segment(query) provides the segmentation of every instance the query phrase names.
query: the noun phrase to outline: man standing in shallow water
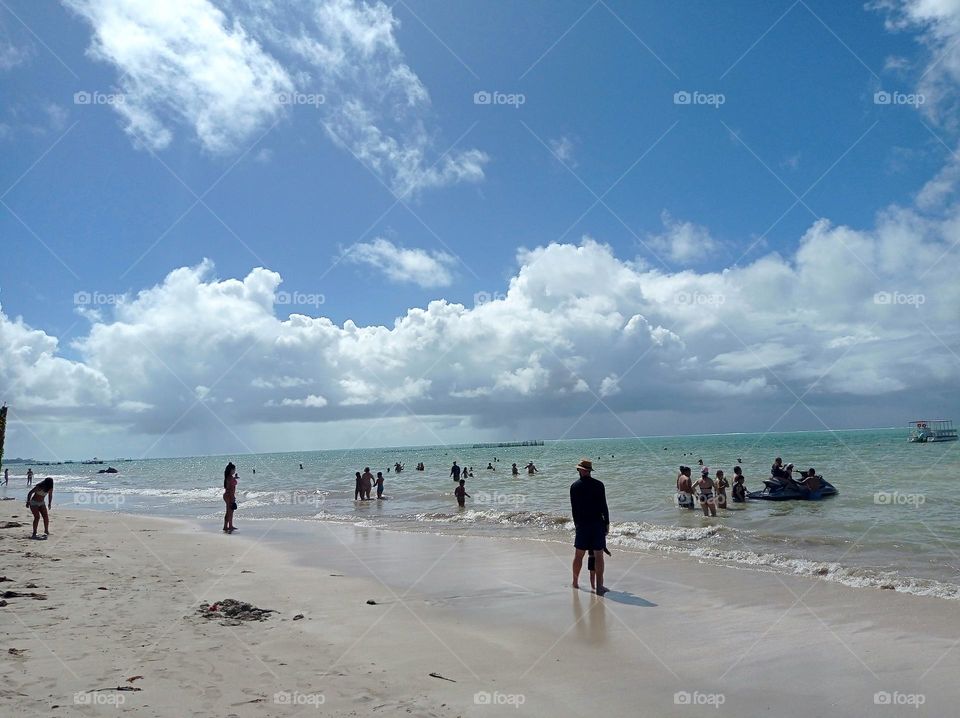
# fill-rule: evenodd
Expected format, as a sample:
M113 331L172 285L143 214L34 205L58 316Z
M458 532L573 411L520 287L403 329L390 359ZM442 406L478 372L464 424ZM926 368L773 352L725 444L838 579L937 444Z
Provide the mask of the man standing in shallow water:
M572 567L573 573L573 588L579 588L578 580L584 555L588 551L592 551L596 561L596 593L603 596L608 590L603 584L605 539L609 529L609 515L603 483L592 477L592 462L583 458L576 467L580 476L570 487L572 515L576 530L575 534L575 554Z

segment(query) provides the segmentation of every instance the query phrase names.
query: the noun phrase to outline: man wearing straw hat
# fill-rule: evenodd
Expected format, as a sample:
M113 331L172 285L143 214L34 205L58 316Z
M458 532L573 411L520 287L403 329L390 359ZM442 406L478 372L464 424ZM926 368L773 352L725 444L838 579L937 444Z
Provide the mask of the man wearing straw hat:
M583 458L576 467L580 477L570 486L570 496L573 520L576 528L575 543L575 556L573 562L573 588L579 588L578 580L585 552L591 551L596 563L596 593L601 596L609 590L603 585L605 538L609 528L609 515L603 483L592 477L592 462Z

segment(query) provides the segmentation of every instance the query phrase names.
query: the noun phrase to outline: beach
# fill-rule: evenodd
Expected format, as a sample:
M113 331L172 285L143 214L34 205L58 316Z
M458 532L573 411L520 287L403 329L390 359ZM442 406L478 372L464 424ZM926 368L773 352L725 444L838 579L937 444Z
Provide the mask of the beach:
M579 592L569 586L570 547L546 541L410 533L327 522L241 521L235 535L221 534L217 520L197 522L55 507L48 541L30 541L29 525L0 529L4 590L45 596L7 598L0 612L4 636L2 698L14 715L108 715L117 709L140 716L416 715L421 716L578 715L602 711L611 715L690 716L948 715L955 709L960 624L953 601L876 589L854 588L813 578L702 563L691 556L617 552L608 560L606 598L592 595L585 571ZM231 597L274 612L261 621L230 622L199 608ZM5 521L25 523L29 514L19 502L9 501Z

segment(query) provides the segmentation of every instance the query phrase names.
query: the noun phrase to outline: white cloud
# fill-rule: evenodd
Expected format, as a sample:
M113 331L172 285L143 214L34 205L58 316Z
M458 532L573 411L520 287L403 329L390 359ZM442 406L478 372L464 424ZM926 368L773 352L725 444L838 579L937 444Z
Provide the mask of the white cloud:
M117 67L124 102L113 106L125 119L129 133L155 150L170 145L178 125L187 125L206 149L220 153L240 151L283 115L307 109L321 122L329 139L360 159L400 197L411 197L426 189L483 179L488 156L477 149L436 149L436 131L428 125L431 109L429 93L405 60L394 33L399 22L385 3L356 0L322 0L300 4L277 4L240 0L100 0L62 0L90 23L94 32L90 54ZM260 152L254 158L262 162L270 157Z
M452 255L439 251L429 252L422 249L411 249L400 247L383 238L377 238L369 243L358 243L345 250L345 260L354 263L362 263L384 273L391 281L414 283L425 288L450 286L453 281L452 268L457 261Z
M720 246L718 242L711 236L707 228L687 221L676 220L666 210L660 215L664 228L664 233L650 236L646 242L652 250L667 257L671 261L678 264L694 264L703 262L716 253Z
M557 158L565 164L574 167L577 165L574 158L574 151L575 147L573 141L566 135L549 141L550 148Z
M957 113L960 108L960 96L957 91L960 86L960 4L955 0L877 0L868 6L886 13L886 27L892 31L913 31L918 33L919 40L928 50L926 66L920 76L917 91L924 95L925 103L919 107L931 120L953 129L958 128ZM902 69L903 62L896 62L895 70Z
M657 431L689 430L700 417L726 416L743 428L774 421L800 396L827 420L849 421L850 405L859 405L863 422L882 415L902 420L903 406L940 406L960 382L960 327L958 323L960 254L954 245L960 225L960 208L955 204L928 215L918 208L888 207L870 229L855 229L821 220L810 226L791 255L768 254L748 264L719 271L665 271L615 256L611 248L586 237L580 244L556 244L518 251L516 270L504 295L472 308L440 299L412 309L386 325L360 326L299 314L280 318L275 303L281 276L258 267L241 279L217 279L209 262L173 271L160 283L89 319L89 330L71 345L80 359L64 359L54 337L0 313L0 385L20 418L49 422L58 432L87 421L147 436L196 434L228 423L232 428L282 426L308 419L356 427L385 416L399 438L412 437L410 424L461 427L466 416L474 430L513 424L561 434L599 397L620 417L667 416L687 406L682 425L656 425ZM378 257L403 258L406 251L387 242Z
M293 89L293 84L285 69L262 49L258 41L250 36L239 19L230 20L208 0L180 0L160 2L153 0L63 0L66 5L90 23L94 32L90 56L114 64L120 73L119 86L125 101L112 105L126 120L128 133L154 150L168 146L174 137L170 126L182 123L190 126L203 146L213 152L233 152L282 111L278 96Z
M0 71L7 71L24 63L29 59L31 52L28 47L18 47L0 38Z

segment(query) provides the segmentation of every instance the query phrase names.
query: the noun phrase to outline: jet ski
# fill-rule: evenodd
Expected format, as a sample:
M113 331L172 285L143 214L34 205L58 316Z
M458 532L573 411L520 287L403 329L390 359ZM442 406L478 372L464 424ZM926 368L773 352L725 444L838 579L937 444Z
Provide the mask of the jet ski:
M811 491L802 485L789 479L772 477L764 481L764 489L760 491L751 491L746 494L748 499L757 500L779 501L794 500L818 500L839 494L837 489L823 478L819 477L821 485L819 489Z

